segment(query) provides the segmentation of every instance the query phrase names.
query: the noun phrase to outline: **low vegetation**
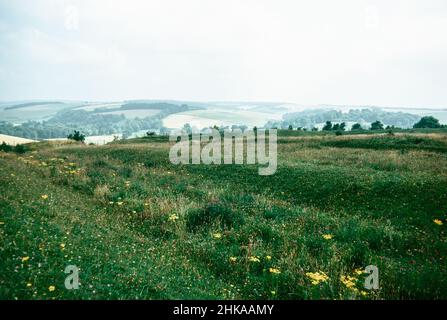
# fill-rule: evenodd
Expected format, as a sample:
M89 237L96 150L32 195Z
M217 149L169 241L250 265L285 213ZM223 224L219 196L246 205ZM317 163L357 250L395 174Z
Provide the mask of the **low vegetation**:
M168 158L170 143L166 137L151 135L143 138L118 141L104 146L93 146L72 142L68 144L47 142L30 144L25 154L0 151L0 298L5 299L218 299L447 299L447 220L447 134L441 129L425 133L386 134L383 130L337 136L332 132L279 131L278 170L273 176L259 176L256 165L171 165ZM68 291L64 286L65 268L68 264L80 267L81 289ZM380 290L364 289L364 267L376 265L380 272Z

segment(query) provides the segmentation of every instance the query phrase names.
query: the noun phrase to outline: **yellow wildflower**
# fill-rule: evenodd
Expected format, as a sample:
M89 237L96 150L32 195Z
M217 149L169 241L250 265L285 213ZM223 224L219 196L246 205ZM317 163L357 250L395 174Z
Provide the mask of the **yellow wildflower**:
M355 281L358 280L354 277L342 275L340 278L340 280L347 288L354 289L356 284Z
M322 237L326 240L331 240L333 237L333 235L329 234L323 234Z
M51 285L51 287L50 285L48 289L50 292L55 291L55 286Z
M318 285L321 282L325 282L330 278L323 272L319 272L311 273L313 272L310 272L306 273L306 276L311 279L311 283L314 285Z
M123 202L121 201L119 202L117 202L118 207L119 206L123 205Z
M364 270L360 268L358 268L354 270L354 274L355 273L358 275L360 275L364 273Z
M266 258L266 260L270 261L272 258L270 255L268 255L264 258Z
M250 256L249 259L250 263L251 262L259 263L260 261L259 257L255 256Z
M271 293L274 297L276 295L276 291L271 291Z
M237 261L237 257L231 256L230 258L229 256L229 261L232 262L236 262Z
M32 285L32 283L27 283L26 285L27 287L31 287Z
M269 268L269 272L275 274L279 274L282 272L277 268Z
M65 244L63 243L61 243L60 246L63 251L65 248Z
M41 198L44 200L48 199L48 195L47 194L43 194L42 196L41 194Z
M436 223L438 225L443 225L443 222L442 221L438 219L435 219L433 220L435 224Z
M220 239L222 236L222 234L218 232L213 234L213 238L218 239Z
M176 221L178 218L178 216L174 214L171 214L168 219L168 221Z
M30 259L29 256L24 256L26 257L22 257L22 262L25 262L29 260Z
M5 223L6 222L0 221L0 225L4 225Z

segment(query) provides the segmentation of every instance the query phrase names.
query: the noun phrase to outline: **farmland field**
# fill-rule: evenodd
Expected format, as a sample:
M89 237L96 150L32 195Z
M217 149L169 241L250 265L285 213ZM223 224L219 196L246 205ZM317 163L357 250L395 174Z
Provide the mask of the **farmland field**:
M273 119L277 120L281 119L281 113L275 113L277 114L245 110L230 110L232 111L221 109L211 109L207 110L196 110L178 113L170 115L163 120L164 125L169 128L182 128L183 124L187 123L200 129L216 125L219 126L230 126L233 124L245 124L249 127L258 126L263 126L268 120Z
M280 131L278 139L278 171L272 176L259 176L256 165L172 165L168 158L170 144L165 137L158 136L125 140L102 146L44 142L29 144L26 154L0 153L0 298L5 299L368 299L447 299L447 132L434 129L432 133L410 133L374 135L290 134ZM377 290L365 290L363 269L369 265L378 266L381 287ZM64 285L66 265L80 267L80 290L66 290Z
M28 139L12 136L1 134L0 135L0 144L3 143L5 143L14 146L18 144L28 143L31 142L35 142L35 140Z
M124 110L104 111L100 113L105 115L110 114L114 114L119 115L123 114L126 118L130 119L141 118L150 117L160 113L160 110L154 109L147 109L135 110L132 109L128 110Z
M7 121L15 123L20 123L32 120L36 121L47 120L53 116L59 111L66 109L72 108L78 106L80 102L60 102L44 102L40 103L36 102L28 103L5 103L0 105L0 121Z

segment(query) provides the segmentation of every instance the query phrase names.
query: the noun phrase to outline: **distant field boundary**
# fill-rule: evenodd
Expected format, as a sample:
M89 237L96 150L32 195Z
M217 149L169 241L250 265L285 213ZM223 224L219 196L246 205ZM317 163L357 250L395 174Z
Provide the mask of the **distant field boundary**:
M10 110L23 108L27 107L44 105L55 104L64 104L64 102L54 101L48 101L46 102L32 102L28 103L18 104L8 107L4 108L4 110Z

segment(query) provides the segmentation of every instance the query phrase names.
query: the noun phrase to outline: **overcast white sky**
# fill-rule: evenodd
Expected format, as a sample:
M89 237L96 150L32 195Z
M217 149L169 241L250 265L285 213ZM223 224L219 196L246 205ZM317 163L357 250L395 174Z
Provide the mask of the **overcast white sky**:
M160 99L258 101L284 101L305 104L361 104L406 107L447 107L447 0L386 0L382 1L364 0L315 1L281 0L159 0L134 1L89 0L0 0L0 100L46 99L118 100L127 99Z

